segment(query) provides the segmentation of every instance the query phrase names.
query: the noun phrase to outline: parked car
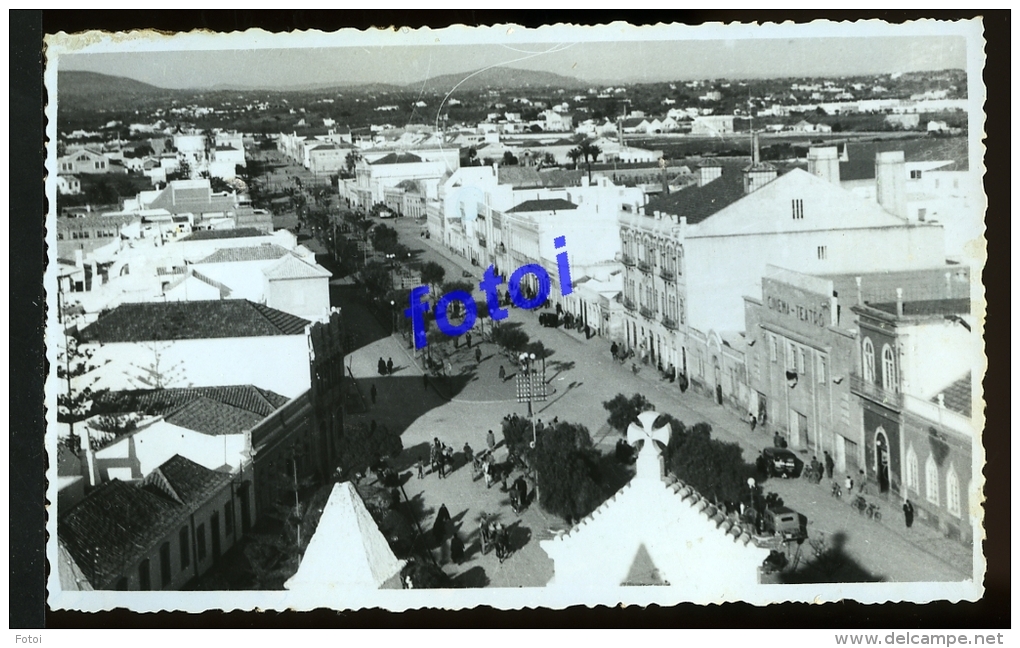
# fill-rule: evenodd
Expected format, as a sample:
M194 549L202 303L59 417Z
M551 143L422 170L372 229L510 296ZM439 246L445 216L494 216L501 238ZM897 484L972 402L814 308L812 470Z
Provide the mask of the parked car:
M795 477L799 474L803 464L792 451L784 448L773 447L764 449L756 461L756 465L759 471L771 477Z
M789 508L784 506L766 509L764 513L763 526L765 532L782 537L783 540L797 540L806 537L806 525L802 526L800 514Z

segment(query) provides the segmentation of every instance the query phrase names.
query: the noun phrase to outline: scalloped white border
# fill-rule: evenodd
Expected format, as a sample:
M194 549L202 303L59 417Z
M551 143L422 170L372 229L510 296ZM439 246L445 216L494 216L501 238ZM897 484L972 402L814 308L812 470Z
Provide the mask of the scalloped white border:
M844 24L820 19L809 23L720 24L636 26L620 22L595 26L553 25L532 29L506 24L480 27L454 26L442 29L349 29L328 33L316 30L276 34L259 29L225 34L199 31L169 35L153 31L60 33L46 37L44 82L49 100L46 107L47 169L56 168L56 81L60 58L63 54L167 51L184 49L225 50L233 49L434 45L507 43L512 44L563 42L750 39L950 35L966 37L971 170L984 172L984 90L982 75L985 59L981 20L953 22L922 20L893 25L877 19ZM867 603L977 600L982 594L986 563L982 551L983 517L975 520L974 580L964 582L801 585L760 585L719 600L693 599L677 587L656 587L574 591L552 588L368 591L342 593L328 600L297 592L63 592L56 569L51 569L48 581L48 604L54 609L97 611L121 607L140 612L171 610L198 612L208 610L309 610L326 607L337 610L379 608L394 611L431 608L460 609L486 605L501 609L584 606L707 604L738 601L761 605L791 601L819 603L849 599ZM56 294L55 175L44 180L50 207L45 235L49 258L43 286L48 296ZM972 273L972 304L983 334L985 306L980 273ZM983 493L985 450L979 442L972 456L976 492ZM51 566L56 564L56 519L50 514L47 521L47 558ZM55 386L51 375L46 387L47 421L55 410ZM49 456L55 456L56 432L47 431L46 445ZM980 248L973 250L975 260L983 267L987 259L983 239ZM48 502L56 502L56 479L48 480ZM975 428L984 429L983 408L975 408ZM46 347L51 369L57 366L53 344ZM55 326L54 309L48 308L48 331ZM54 461L47 475L53 477Z

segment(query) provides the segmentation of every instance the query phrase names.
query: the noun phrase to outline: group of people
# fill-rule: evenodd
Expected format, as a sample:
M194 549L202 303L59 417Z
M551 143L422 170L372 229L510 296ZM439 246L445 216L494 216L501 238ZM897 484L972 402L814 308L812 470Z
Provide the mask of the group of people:
M490 546L494 547L500 563L504 561L510 552L509 529L497 520L490 521L489 516L483 512L480 517L479 534L481 542L482 553L487 553Z
M440 479L445 478L448 471L451 471L454 465L454 451L452 447L441 442L438 437L434 437L433 443L430 447L429 458L430 469L428 474L438 473ZM418 479L422 479L425 475L423 461L419 460L416 465ZM470 455L472 451L469 445L465 443L465 455Z
M391 357L387 360L385 362L381 356L378 360L378 373L383 376L392 375L394 371L394 365L393 361Z

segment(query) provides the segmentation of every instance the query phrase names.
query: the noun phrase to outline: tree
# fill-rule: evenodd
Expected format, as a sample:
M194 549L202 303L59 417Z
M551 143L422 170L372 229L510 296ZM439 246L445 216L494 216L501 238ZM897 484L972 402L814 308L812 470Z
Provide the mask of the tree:
M78 449L74 429L74 424L91 416L94 401L104 395L108 390L93 390L92 387L98 378L88 380L85 376L100 366L91 362L95 352L91 349L81 347L78 340L74 336L65 334L65 349L58 353L57 377L65 382L66 392L57 396L57 421L69 424L69 443L74 450Z
M615 430L625 433L630 424L637 421L638 415L643 412L654 409L654 405L647 400L643 395L636 393L629 398L619 393L612 399L603 403L603 407L609 412L608 423Z
M580 149L575 147L575 148L569 150L566 154L571 161L575 170L579 160L584 156Z
M167 181L182 180L191 179L191 167L187 160L183 159L179 159L177 170L167 173L166 176Z
M374 249L384 254L389 254L398 252L399 241L396 230L383 224L379 224L374 227L370 233L371 238Z
M392 288L392 279L390 271L385 265L377 261L371 261L361 271L361 282L368 290L371 296L375 297L387 294Z
M492 341L506 353L513 356L523 351L527 346L530 340L529 336L522 330L518 328L505 326L501 326L494 329L492 336Z
M584 426L565 422L560 422L554 425L547 425L538 430L536 447L529 462L536 469L541 506L548 511L565 518L571 524L588 514L605 499L598 465L600 454L593 446L589 431Z
M420 273L422 282L432 288L434 294L435 287L443 282L447 271L439 263L432 261L427 261L422 265Z
M755 467L743 460L742 450L738 444L722 442L711 438L711 426L706 423L697 423L689 430L685 429L682 423L670 417L673 428L665 454L665 462L668 470L703 495L718 502L749 502L750 491L747 486L747 479L756 475Z
M552 153L547 151L542 155L541 160L541 166L556 166L556 161L555 157Z
M362 160L362 154L356 149L352 149L345 157L345 164L348 177L352 177L355 173L355 169L359 161Z
M590 140L585 139L578 145L577 149L583 157L586 163L589 182L591 182L591 163L597 161L598 156L602 153L601 149Z
M519 162L518 158L510 151L508 150L504 152L502 160L502 164L506 166L517 166Z

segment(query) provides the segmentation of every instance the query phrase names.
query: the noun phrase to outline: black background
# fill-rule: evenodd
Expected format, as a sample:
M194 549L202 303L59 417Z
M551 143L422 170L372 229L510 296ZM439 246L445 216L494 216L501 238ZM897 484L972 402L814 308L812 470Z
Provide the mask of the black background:
M171 10L135 11L10 11L10 235L11 239L10 336L10 628L354 628L377 627L523 628L536 627L735 628L801 628L998 629L1010 627L1010 512L1009 329L1010 13L1006 11L736 11L477 11ZM142 29L231 31L259 27L272 31L400 26L441 28L453 24L479 25L510 22L531 27L554 23L603 24L622 19L633 24L728 22L806 22L816 19L849 20L876 18L897 22L927 17L951 20L983 16L986 41L986 172L988 261L983 277L988 303L986 338L989 366L984 385L987 403L985 553L988 563L984 597L976 603L951 603L866 605L850 602L821 605L785 604L760 608L745 604L637 608L501 611L485 608L456 612L425 610L396 614L383 611L288 613L133 614L122 610L95 614L49 611L45 604L45 470L43 396L45 365L42 331L45 301L41 284L44 260L43 129L42 34L61 31Z

